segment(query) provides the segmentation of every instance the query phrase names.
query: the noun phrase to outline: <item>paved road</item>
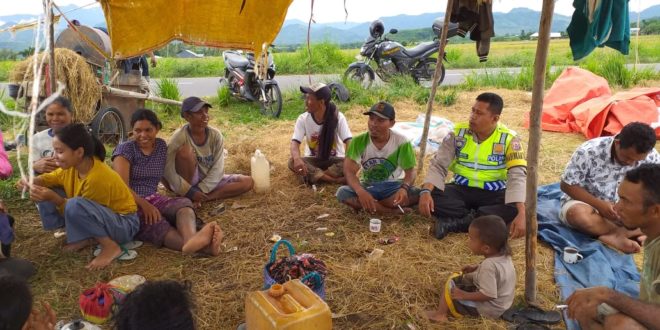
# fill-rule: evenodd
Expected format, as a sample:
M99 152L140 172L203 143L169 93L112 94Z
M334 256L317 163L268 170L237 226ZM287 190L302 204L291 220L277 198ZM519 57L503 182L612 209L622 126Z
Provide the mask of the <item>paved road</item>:
M218 77L206 77L202 78L179 78L177 79L180 90L183 97L192 96L208 96L215 95L219 86ZM466 76L474 72L481 74L488 72L490 74L501 71L512 73L520 72L522 68L490 68L488 69L465 69L447 70L442 85L456 85L462 83ZM277 81L282 91L299 88L299 86L309 84L309 77L306 75L286 75L284 76L275 76ZM312 82L340 80L340 75L334 74L326 74L322 75L312 75ZM654 64L640 64L639 67L644 68L653 68L657 71L660 71L660 63ZM155 90L156 79L151 83ZM376 84L382 83L377 77Z
M219 77L204 77L200 78L176 78L183 97L193 96L209 96L216 95L219 84ZM492 73L504 71L512 73L519 72L522 68L491 68L489 69L465 69L447 70L443 85L454 85L462 83L466 76L474 72L481 74L487 73ZM275 76L283 92L291 89L296 89L301 85L309 84L309 77L306 75L286 75L284 76ZM326 74L322 75L312 75L312 82L340 80L340 75L334 74ZM656 71L660 71L660 62L653 64L640 64L640 68L652 68ZM0 94L5 93L6 83L0 83ZM156 90L157 79L152 79L152 88ZM382 83L377 77L377 84Z

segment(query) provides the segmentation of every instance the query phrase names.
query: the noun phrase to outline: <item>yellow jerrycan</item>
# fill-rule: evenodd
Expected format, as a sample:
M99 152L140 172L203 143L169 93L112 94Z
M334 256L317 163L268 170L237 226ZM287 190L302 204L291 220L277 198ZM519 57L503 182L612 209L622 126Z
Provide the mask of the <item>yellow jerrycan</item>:
M331 312L327 304L307 286L296 278L283 284L274 284L269 290L250 292L245 299L246 325L246 330L312 330L332 330Z

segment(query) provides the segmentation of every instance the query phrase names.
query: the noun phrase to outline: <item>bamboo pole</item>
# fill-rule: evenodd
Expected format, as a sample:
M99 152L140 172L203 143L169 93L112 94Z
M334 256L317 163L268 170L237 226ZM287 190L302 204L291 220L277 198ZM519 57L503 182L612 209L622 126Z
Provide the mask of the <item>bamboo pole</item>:
M50 89L50 93L54 93L56 89L56 81L57 83L55 65L56 65L54 39L54 14L52 6L52 1L48 0L47 13L50 17L49 22L49 46L50 44L49 53L49 69Z
M129 91L124 90L104 85L103 88L104 90L112 95L116 95L122 97L140 99L148 100L160 103L181 106L182 102L174 100L157 97L150 94L146 94Z
M420 152L418 158L418 162L417 173L421 173L424 167L424 160L426 149L431 116L433 111L433 104L438 84L438 81L440 77L445 48L447 41L447 35L449 23L449 18L451 14L453 6L453 0L447 0L447 5L444 18L443 29L440 37L439 50L437 61L429 97L427 104L427 107L423 131L420 143Z
M543 4L535 58L534 77L530 118L527 163L526 202L526 243L525 248L526 262L525 285L525 299L528 304L534 304L536 300L536 263L537 241L537 216L536 211L537 205L538 167L539 151L541 135L540 123L544 92L544 86L552 20L554 8L554 0L543 0Z

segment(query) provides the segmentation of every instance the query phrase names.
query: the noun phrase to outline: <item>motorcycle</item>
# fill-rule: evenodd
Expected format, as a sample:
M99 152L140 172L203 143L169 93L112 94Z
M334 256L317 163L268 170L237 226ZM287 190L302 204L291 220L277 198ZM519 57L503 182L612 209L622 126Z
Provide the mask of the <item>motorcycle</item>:
M344 78L358 81L363 87L368 88L372 85L376 74L386 82L396 75L411 75L415 82L428 88L431 84L437 63L435 58L429 57L439 51L439 37L442 33L443 19L439 18L434 21L432 28L436 36L432 42L424 42L413 48L407 49L400 43L388 39L384 32L384 24L379 20L372 22L369 29L370 35L361 47L357 62L351 63L344 74ZM458 23L450 23L448 30L448 38L458 34ZM445 72L444 65L441 65L441 72L438 85L444 80ZM376 71L369 65L372 61L376 63ZM391 29L388 34L396 34L399 30ZM445 53L442 58L447 61Z
M268 65L264 77L260 77L257 72L258 68L254 53L249 52L245 54L241 51L229 50L223 52L223 57L225 65L224 77L220 78L220 82L221 86L226 85L234 97L242 100L261 103L261 113L274 117L279 117L282 110L282 103L281 92L278 83L274 80L275 72L275 66L272 55L267 51L267 61Z

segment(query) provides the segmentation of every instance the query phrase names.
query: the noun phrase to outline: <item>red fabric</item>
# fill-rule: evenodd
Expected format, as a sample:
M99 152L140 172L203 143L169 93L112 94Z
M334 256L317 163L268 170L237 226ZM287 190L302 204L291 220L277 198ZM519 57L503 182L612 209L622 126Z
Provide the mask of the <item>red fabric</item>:
M638 121L650 124L658 121L658 108L660 104L660 88L637 88L612 95L606 80L588 71L575 67L566 68L545 95L541 120L541 128L548 131L563 132L580 132L589 139L596 137L616 134L627 124L634 121ZM660 138L660 129L656 129L656 135Z

